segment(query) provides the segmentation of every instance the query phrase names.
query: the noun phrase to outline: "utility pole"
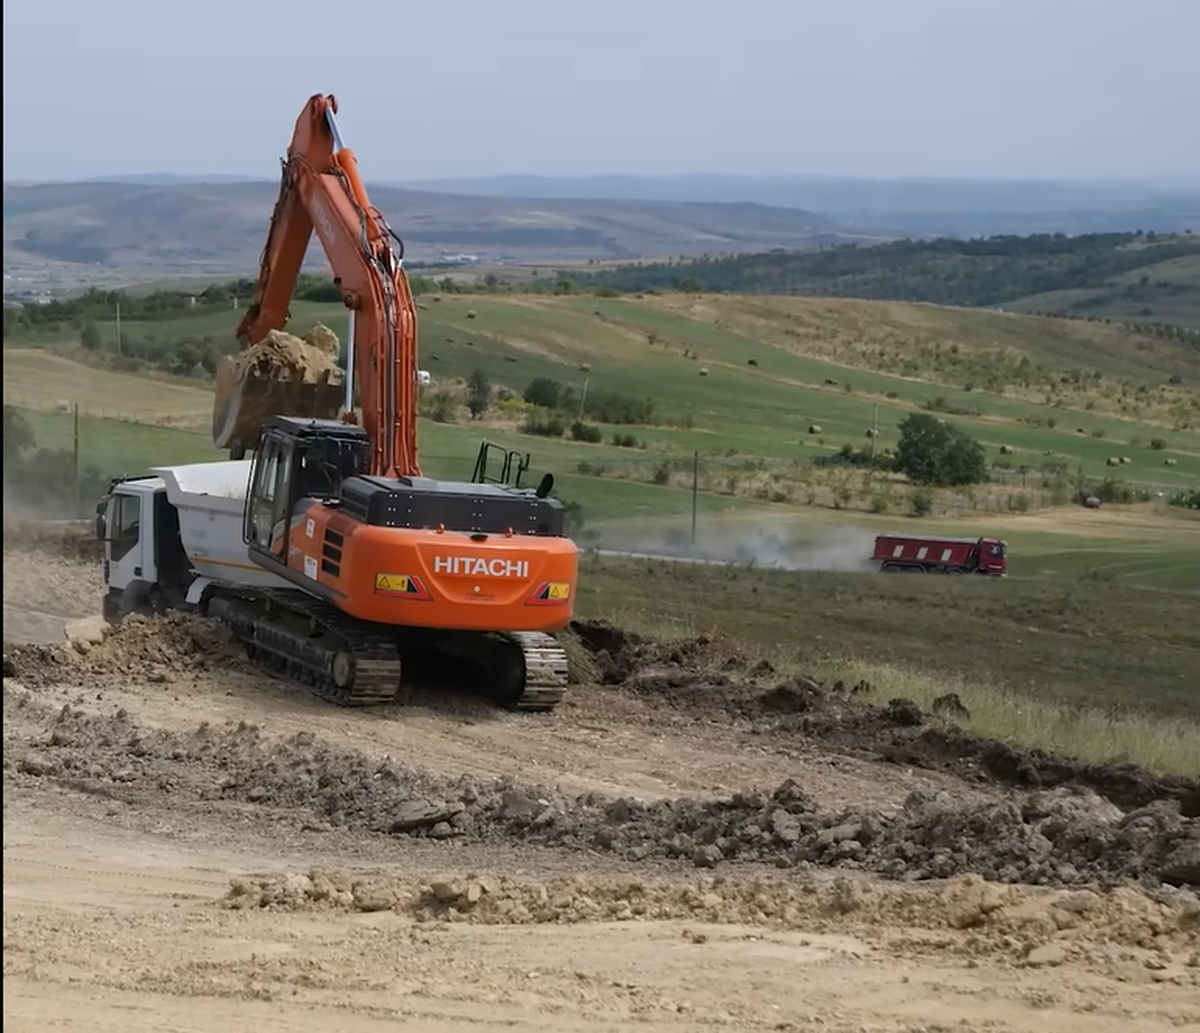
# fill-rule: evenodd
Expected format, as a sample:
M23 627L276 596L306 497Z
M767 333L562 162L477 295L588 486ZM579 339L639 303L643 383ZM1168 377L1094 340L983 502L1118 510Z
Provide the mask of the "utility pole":
M590 373L586 374L582 392L578 417L579 422L583 422L587 393L590 380Z
M72 465L73 473L74 509L73 516L77 518L80 516L79 451L80 445L79 422L79 403L75 402L73 409L73 454Z
M870 456L874 460L876 449L876 444L878 433L878 402L873 406L873 419Z
M698 450L695 450L693 460L692 506L691 515L691 541L694 546L696 541L697 523L698 479Z
M118 357L121 353L121 333L120 310L120 303L118 299L115 304L116 343L116 350Z

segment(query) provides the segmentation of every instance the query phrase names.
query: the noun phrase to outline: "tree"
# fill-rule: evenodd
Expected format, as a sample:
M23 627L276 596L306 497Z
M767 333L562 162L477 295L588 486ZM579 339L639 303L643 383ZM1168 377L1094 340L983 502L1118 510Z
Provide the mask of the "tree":
M479 418L486 412L490 404L491 385L487 376L481 369L476 368L470 375L468 382L468 408L473 418Z
M101 335L95 323L90 320L84 323L81 332L80 342L83 348L89 351L98 351L101 346Z
M2 430L3 434L3 455L6 467L10 461L20 456L22 452L33 448L36 444L32 427L24 416L13 406L4 405Z
M524 390L523 400L532 405L551 410L557 409L561 403L563 384L549 377L540 376L531 381Z
M931 415L923 413L912 413L900 422L900 440L896 450L895 467L915 483L938 486L954 486L979 483L987 479L986 455L982 446L962 430Z

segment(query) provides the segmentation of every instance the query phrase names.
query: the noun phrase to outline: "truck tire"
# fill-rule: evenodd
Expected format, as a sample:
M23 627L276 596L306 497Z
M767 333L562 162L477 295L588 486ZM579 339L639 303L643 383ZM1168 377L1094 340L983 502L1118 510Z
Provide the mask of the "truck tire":
M895 564L889 563L885 563L880 570L885 573L896 573L901 572L902 568Z

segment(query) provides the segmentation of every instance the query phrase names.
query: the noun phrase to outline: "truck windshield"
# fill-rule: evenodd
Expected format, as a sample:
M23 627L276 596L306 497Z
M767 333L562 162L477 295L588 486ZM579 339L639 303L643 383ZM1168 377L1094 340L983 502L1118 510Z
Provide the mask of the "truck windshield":
M990 545L989 551L990 555L1001 558L1005 558L1007 554L1006 544L1002 543Z

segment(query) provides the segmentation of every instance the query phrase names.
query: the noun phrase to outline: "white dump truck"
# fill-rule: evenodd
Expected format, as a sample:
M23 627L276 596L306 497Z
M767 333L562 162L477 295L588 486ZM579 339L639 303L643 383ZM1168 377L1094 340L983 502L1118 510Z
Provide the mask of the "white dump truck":
M111 621L133 611L187 609L198 604L206 586L215 580L287 590L288 583L251 561L243 534L245 497L252 460L232 460L151 468L147 475L114 482L108 495L96 506L96 535L106 542L103 577L105 582L104 614Z

